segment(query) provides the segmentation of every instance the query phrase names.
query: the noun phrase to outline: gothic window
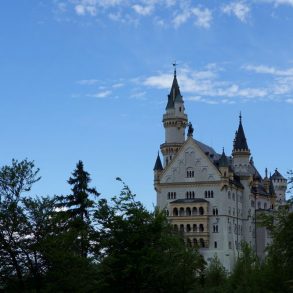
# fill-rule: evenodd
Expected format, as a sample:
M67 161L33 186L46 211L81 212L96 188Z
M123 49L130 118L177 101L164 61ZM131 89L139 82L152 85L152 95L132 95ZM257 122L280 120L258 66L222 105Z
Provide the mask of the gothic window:
M200 224L199 226L199 230L200 232L204 232L204 228L203 224Z
M178 210L179 209L175 208L173 210L173 216L178 216Z
M199 213L200 215L204 215L204 211L203 207L200 207L199 209Z

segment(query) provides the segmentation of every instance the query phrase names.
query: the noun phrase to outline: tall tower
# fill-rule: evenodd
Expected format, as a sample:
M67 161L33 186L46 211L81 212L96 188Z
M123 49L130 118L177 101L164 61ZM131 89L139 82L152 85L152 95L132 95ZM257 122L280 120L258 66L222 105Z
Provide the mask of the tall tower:
M234 169L238 176L239 175L244 175L244 176L249 174L249 169L250 150L249 150L244 131L242 124L242 117L240 112L239 119L239 125L238 129L235 134L235 139L234 139L232 155L233 157L233 163Z
M277 169L275 169L275 171L273 175L272 175L270 179L271 179L275 191L276 199L276 206L279 206L285 204L286 200L285 196L287 188L287 179L283 177Z
M170 163L174 156L185 141L185 129L187 125L188 120L187 116L184 112L184 103L182 95L181 95L176 75L176 66L174 72L174 76L172 86L170 92L168 96L168 100L165 113L163 116L163 123L165 130L165 142L160 147L162 153L164 157L164 167Z

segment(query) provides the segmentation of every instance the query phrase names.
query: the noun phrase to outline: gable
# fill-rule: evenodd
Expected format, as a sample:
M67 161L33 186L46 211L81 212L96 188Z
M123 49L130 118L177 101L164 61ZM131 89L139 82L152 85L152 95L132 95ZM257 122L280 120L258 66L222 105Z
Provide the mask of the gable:
M196 141L192 139L188 139L173 159L171 163L167 166L161 177L160 183L175 183L192 182L215 181L220 180L221 174L204 152L202 150Z

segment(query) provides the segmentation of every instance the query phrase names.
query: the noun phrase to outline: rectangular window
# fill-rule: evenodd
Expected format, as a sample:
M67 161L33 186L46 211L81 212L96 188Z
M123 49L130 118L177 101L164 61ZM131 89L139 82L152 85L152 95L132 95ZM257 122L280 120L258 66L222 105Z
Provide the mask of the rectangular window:
M217 241L215 241L214 244L214 248L217 248Z

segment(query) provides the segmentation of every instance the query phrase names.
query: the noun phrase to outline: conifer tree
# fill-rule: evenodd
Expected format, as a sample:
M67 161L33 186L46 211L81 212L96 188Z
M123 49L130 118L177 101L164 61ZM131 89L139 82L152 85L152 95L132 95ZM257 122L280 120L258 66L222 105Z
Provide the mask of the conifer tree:
M93 229L91 223L91 212L95 205L95 203L91 196L100 196L96 189L88 186L91 181L90 174L84 170L84 166L82 161L79 161L68 182L72 187L71 189L72 193L66 196L60 196L58 206L63 216L64 226L66 230L73 239L73 250L76 250L77 254L82 257L87 257L89 246L89 239L91 232Z

